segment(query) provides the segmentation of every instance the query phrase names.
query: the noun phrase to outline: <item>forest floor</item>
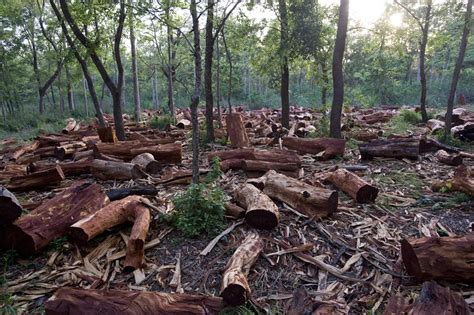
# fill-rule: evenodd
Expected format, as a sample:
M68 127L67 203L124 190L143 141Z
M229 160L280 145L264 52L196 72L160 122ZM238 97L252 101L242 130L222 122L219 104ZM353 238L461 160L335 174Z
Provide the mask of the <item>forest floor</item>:
M446 180L452 177L453 167L439 163L431 153L421 155L418 160L378 158L368 161L360 161L356 140L350 140L344 157L321 162L310 155L303 155L304 179L342 165L367 165L369 170L362 177L380 190L376 203L360 205L340 191L338 211L327 218L313 220L284 204L277 202L281 216L279 226L270 232L258 231L265 241L263 252L251 270L248 278L252 292L252 299L244 308L228 309L226 313L241 314L263 313L284 314L295 290L303 286L313 300L332 304L342 314L381 314L388 298L397 292L414 300L420 290L420 285L404 273L400 256L400 240L425 236L463 234L469 231L474 220L474 198L455 192L434 192L429 188L434 180ZM180 263L182 288L183 292L219 295L222 273L228 260L250 229L243 222L227 219L226 227L234 226L233 230L221 239L211 252L205 256L199 254L215 236L211 235L188 238L159 219L159 214L155 211L147 239L157 244L146 251L146 267L141 274L137 273L126 274L121 271L120 259L110 259L124 249L130 230L129 226L115 228L95 238L84 247L79 248L63 238L57 239L38 255L26 259L16 257L15 251L2 254L0 268L3 272L0 278L1 310L6 313L23 312L27 314L41 314L44 310L44 304L57 288L64 286L107 288L136 290L174 292L169 284L177 263ZM359 280L342 279L325 270L298 259L295 255L282 253L278 240L294 240L298 245L311 243L314 247L307 252L327 264L343 270L345 275ZM150 201L164 213L171 209L170 198L178 192L186 190L186 186L158 186L159 194ZM247 180L245 171L228 171L219 180L220 185L229 196L233 189ZM16 195L21 203L45 200L52 193L32 191ZM474 312L474 285L452 284L450 286L465 293L464 297ZM190 140L184 143L184 162L173 169L190 170L191 161ZM227 148L220 145L206 146L201 162L204 168L208 166L207 153ZM132 186L133 182L97 181L106 188ZM99 284L90 284L81 274L93 274L104 281ZM420 134L424 127L411 124L406 133ZM474 144L463 143L464 151L474 152ZM381 130L393 129L393 122L380 125ZM465 164L474 168L474 160L465 158ZM62 185L67 186L68 182L78 178L68 178ZM263 149L267 146L256 146Z

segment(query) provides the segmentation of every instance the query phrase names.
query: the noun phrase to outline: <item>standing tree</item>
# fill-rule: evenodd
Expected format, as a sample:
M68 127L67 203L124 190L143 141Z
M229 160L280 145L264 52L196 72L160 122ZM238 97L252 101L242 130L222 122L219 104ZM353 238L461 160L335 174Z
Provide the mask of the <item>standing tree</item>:
M138 74L137 56L136 49L136 43L134 29L134 18L133 5L132 0L128 0L129 9L130 39L131 54L132 72L133 90L133 94L135 106L135 111L136 121L139 125L141 118L141 105L139 85Z
M333 70L333 99L330 117L330 136L334 138L341 138L341 121L342 109L344 98L343 62L348 24L349 0L341 0L339 10L339 16L337 32L335 45L333 55L333 62L332 66Z
M280 45L279 49L281 64L281 84L280 88L281 98L282 124L284 128L289 128L289 66L288 64L289 36L288 15L286 3L286 0L279 0L279 7L278 7L280 18Z
M418 16L415 12L402 3L397 0L394 0L394 2L405 10L416 22L420 28L422 33L422 37L420 42L419 55L419 61L420 81L421 87L420 104L420 108L423 122L428 121L428 117L426 108L427 104L427 85L425 64L426 56L426 46L427 48L429 30L432 14L431 15L432 7L432 0L426 0L426 4L425 13L423 17Z
M445 119L445 137L447 137L450 133L452 121L452 115L456 90L461 70L464 60L465 53L468 42L469 33L470 33L472 10L473 0L468 0L467 5L465 16L463 32L458 56L452 78L449 96L448 98L447 111Z
M59 0L64 17L76 37L87 50L92 60L100 74L105 84L108 88L112 96L114 120L117 137L120 141L125 141L125 133L122 112L122 100L124 77L124 71L120 51L120 46L126 14L125 13L125 0L119 0L119 15L117 27L114 38L114 46L113 50L117 71L117 81L115 82L106 70L103 62L100 58L97 52L96 43L92 42L80 29L77 23L70 12L69 7L66 0Z

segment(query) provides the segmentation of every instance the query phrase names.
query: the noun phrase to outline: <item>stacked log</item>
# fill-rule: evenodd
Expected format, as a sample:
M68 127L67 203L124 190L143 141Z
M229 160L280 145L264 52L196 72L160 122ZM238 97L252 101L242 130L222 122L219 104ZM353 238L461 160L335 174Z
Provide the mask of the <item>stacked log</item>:
M47 161L41 161L30 163L27 168L28 173L33 173L47 170L56 167L56 164L60 166L65 176L75 176L87 174L91 173L90 167L91 169L92 160L81 160L83 161L63 162L58 163L54 163Z
M289 149L294 150L302 154L310 154L315 155L323 160L327 160L333 158L337 156L343 156L345 148L345 139L325 138L317 138L313 139L305 138L287 137L283 137L283 146Z
M258 229L270 230L276 227L279 222L279 213L278 208L270 198L253 185L245 184L236 191L235 198L236 203L246 209L245 218L246 223L251 226Z
M133 195L148 196L156 196L158 192L158 190L153 186L137 186L133 187L125 188L112 189L108 191L107 190L107 195L111 201L119 200Z
M132 219L134 223L127 246L127 252L124 264L124 271L132 271L136 269L141 268L144 262L144 245L150 222L150 214L148 209L141 202L139 196L129 196L124 199L112 202L103 208L77 222L68 229L68 233L72 241L81 245L85 245L90 240L96 236L113 227L124 223Z
M435 156L439 162L449 165L454 166L458 166L462 164L463 164L463 159L460 155L456 154L450 154L444 150L440 150L436 152Z
M39 140L35 140L30 144L25 145L20 147L13 152L12 153L10 157L10 159L15 161L17 160L25 154L33 152L38 149L40 145L40 141Z
M74 154L74 153L87 150L87 144L81 141L74 141L76 142L72 142L56 147L55 149L54 156L59 160L63 160L67 158L71 158Z
M361 121L367 124L385 123L391 120L392 118L395 114L393 111L376 111L376 112L362 116L358 119Z
M396 138L398 139L378 140L372 141L367 143L359 144L359 149L362 159L371 159L375 157L398 158L418 159L420 152L420 139L412 139Z
M401 247L402 259L408 274L414 277L419 281L432 280L441 280L470 283L474 280L474 266L471 261L474 261L474 231L463 236L441 237L428 237L410 240L402 240Z
M42 171L22 176L15 177L11 178L7 186L8 189L14 191L26 191L36 189L44 189L50 186L57 185L66 178L60 166L56 165L55 167Z
M217 315L223 307L222 299L217 297L185 294L179 294L141 291L137 292L122 290L100 290L68 288L66 287L58 290L45 304L45 311L46 315L98 315L111 314L134 315L162 314L177 315Z
M13 193L12 193L3 187L0 186L0 224L9 224L16 220L21 214L23 209L19 202Z
M326 217L337 210L338 200L338 193L327 189L316 187L278 173L274 171L270 171L260 178L248 181L255 185L263 191L267 196L285 203L297 210L302 212L310 217Z
M113 127L106 127L102 128L99 128L98 127L97 132L101 141L105 143L118 143L118 140L115 131Z
M241 245L237 249L227 264L223 275L220 294L226 304L233 306L241 305L245 304L248 298L250 298L251 290L247 278L250 269L257 259L260 253L263 249L263 242L261 238L258 234L251 232L243 241Z
M230 141L233 148L243 148L249 146L249 139L246 132L243 122L242 116L239 112L234 112L226 115L226 122L227 130Z
M73 185L51 199L45 202L27 215L21 217L5 230L0 240L1 248L8 249L16 249L23 256L29 256L34 254L44 247L55 238L63 236L67 228L81 219L97 211L108 203L108 198L98 184L90 184L82 182L78 182Z
M76 120L72 118L68 118L67 120L67 124L64 129L63 127L62 133L65 134L67 134L73 131L75 131L79 130L79 125L76 121Z
M334 184L338 188L350 196L359 203L370 203L374 202L376 198L378 193L378 189L371 185L355 174L351 172L344 169L339 169L329 174L327 180Z
M169 164L180 163L182 159L182 147L180 143L169 143L169 141L175 141L170 138L163 139L154 139L150 142L134 141L126 141L115 144L105 143L99 143L94 146L94 154L97 159L104 155L120 159L127 161L131 161L134 157L143 153L151 153L157 161L163 164ZM159 144L164 143L166 144Z

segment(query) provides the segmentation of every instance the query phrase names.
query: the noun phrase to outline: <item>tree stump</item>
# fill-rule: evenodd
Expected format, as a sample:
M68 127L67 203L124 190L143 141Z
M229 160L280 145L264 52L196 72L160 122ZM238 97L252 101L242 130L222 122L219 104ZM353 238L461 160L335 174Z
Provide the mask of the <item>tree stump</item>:
M66 288L58 289L55 293L45 304L45 311L46 315L110 315L114 314L129 315L142 315L157 314L180 315L217 315L223 307L222 299L217 297L182 294L140 291L138 292L122 290L101 290Z
M232 147L237 148L243 148L249 146L249 140L243 122L241 114L237 112L233 112L226 116L226 122L227 130Z
M105 143L118 143L118 140L115 131L113 127L105 127L103 128L98 128L97 130L100 140Z
M16 249L23 256L29 256L34 254L44 247L55 238L63 236L69 226L83 218L97 211L110 201L109 200L99 185L80 182L73 185L51 199L44 202L38 207L30 213L19 218L9 227L5 230L5 236L0 238L1 247L7 249Z
M339 169L329 174L327 180L329 181L344 192L346 193L359 203L370 203L374 202L376 198L378 193L378 189L371 185L355 174L344 169Z
M274 228L278 225L280 216L278 208L270 198L253 185L249 184L246 184L237 190L234 198L239 205L246 209L245 218L246 223L255 228L260 229L270 230Z
M474 177L471 169L465 165L461 165L456 168L453 180L452 181L452 188L455 190L462 192L471 196L474 196Z
M247 300L250 296L251 290L247 280L247 276L252 266L256 261L260 253L263 249L263 242L258 234L251 232L237 249L227 264L223 275L220 294L226 304L234 306L245 304Z
M90 240L96 236L113 227L124 223L133 219L134 223L127 246L127 252L124 264L124 270L128 272L142 267L144 260L144 245L150 222L150 214L148 209L141 202L139 196L130 196L121 200L112 202L103 208L87 217L77 222L68 229L68 233L72 241L81 245L85 245Z
M448 153L444 150L440 150L436 152L435 156L439 162L449 165L454 166L458 166L462 164L463 164L463 158L459 155L453 155Z

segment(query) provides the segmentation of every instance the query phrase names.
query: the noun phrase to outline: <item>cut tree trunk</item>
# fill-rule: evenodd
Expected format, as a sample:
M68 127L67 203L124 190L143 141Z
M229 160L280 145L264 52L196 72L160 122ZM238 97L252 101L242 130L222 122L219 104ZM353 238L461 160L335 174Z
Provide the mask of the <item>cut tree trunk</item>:
M9 249L15 249L23 256L29 256L36 253L54 239L63 236L69 226L83 218L97 211L108 203L108 198L98 184L90 184L82 182L78 182L51 199L44 202L37 208L28 214L23 216L18 219L9 227L5 230L5 236L0 237L0 243L2 248Z
M150 142L142 141L126 141L115 144L99 143L94 146L94 154L97 159L104 155L129 161L133 159L134 157L143 153L151 153L157 161L163 164L169 164L180 163L182 159L182 147L180 143L168 143L171 141L175 141L170 138L166 138L162 139L154 139ZM161 145L161 142L167 143Z
M129 163L109 161L99 160L93 160L91 167L91 172L94 177L104 180L123 180L138 179L144 177L144 174L140 170L139 166L135 164Z
M474 177L471 168L468 167L464 165L461 165L456 168L452 182L452 187L454 190L462 192L471 196L474 196Z
M281 171L296 172L300 170L299 166L295 163L283 163L263 161L253 160L242 160L242 168L246 171L261 172L265 173L270 170Z
M157 161L161 164L178 164L182 162L182 146L179 142L177 143L172 143L154 146L153 147L132 149L131 151L132 155L139 155L143 153L151 153Z
M3 187L0 186L0 224L9 224L16 220L19 216L20 217L23 209L19 202L16 198L15 195Z
M429 119L427 123L427 127L430 129L432 134L436 134L438 132L443 130L445 126L445 124L443 121L435 119Z
M140 291L138 292L122 290L100 290L68 288L61 288L46 302L45 307L46 315L106 315L110 314L133 315L163 314L174 315L217 315L223 307L222 299L217 297L207 296Z
M337 210L338 202L338 195L337 191L333 191L322 188L312 186L296 179L285 176L274 171L270 171L260 178L248 181L261 189L265 194L272 198L288 204L296 210L302 212L310 217L326 217Z
M395 295L390 298L385 308L384 315L412 314L421 315L431 315L435 314L452 315L467 315L471 314L469 306L460 293L453 291L449 288L442 287L433 281L423 283L421 291L417 299L413 304L409 304L408 300L403 297Z
M279 213L278 208L270 198L253 185L249 184L246 184L237 190L234 198L239 205L247 209L245 216L245 220L247 224L255 228L260 229L270 230L274 228L278 225L280 216Z
M142 195L151 196L156 196L158 192L158 190L153 186L135 186L137 187L123 188L114 189L107 191L107 195L111 201L119 200L132 195L139 195L144 196Z
M230 216L236 219L239 219L244 217L246 212L246 210L237 205L236 205L232 203L228 203L225 205L226 211L226 215Z
M362 159L371 159L375 157L399 158L418 159L420 152L420 140L416 139L405 139L400 139L378 140L362 144L359 144L359 149Z
M139 155L132 159L131 163L137 165L144 171L151 174L155 174L159 172L162 168L162 166L159 162L155 160L154 156L150 153L143 153Z
M245 304L247 300L250 296L251 290L247 280L247 277L251 267L256 261L264 245L262 240L258 234L251 232L237 249L227 264L223 275L220 294L226 304L234 306Z
M72 157L74 153L87 150L87 146L86 143L82 142L74 142L72 143L71 143L56 147L54 155L59 160L63 160L66 158Z
M36 189L43 189L50 186L57 185L66 178L60 166L56 164L56 166L50 169L27 175L24 176L12 177L7 186L8 189L14 191L26 191Z
M415 277L418 281L433 280L441 280L470 283L474 282L474 264L471 263L474 261L474 231L463 236L443 237L427 237L408 241L403 239L401 242L401 250L403 262L409 275Z
M129 196L124 199L113 202L91 215L77 222L68 229L69 236L76 243L83 245L96 236L113 227L124 223L132 219L134 223L127 246L127 252L124 264L124 270L128 272L142 267L144 262L144 245L150 222L150 214L148 208L143 205L140 200L142 198L138 196Z
M459 155L454 155L450 154L443 150L440 150L436 152L435 156L439 162L449 165L454 166L458 166L462 164L463 164L463 158Z
M37 150L40 145L40 141L36 140L35 141L28 145L25 145L17 149L11 154L10 159L15 161L25 154L28 153L35 152L33 151Z
M94 158L94 154L93 150L88 150L86 151L79 151L74 153L73 156L73 160L76 161L84 159L92 159Z
M67 134L78 129L79 127L79 126L75 119L71 118L67 119L67 124L64 129L63 127L62 133L64 134Z
M97 130L100 140L105 143L117 143L118 141L115 131L113 127L105 127L103 128L98 128Z
M323 160L327 160L337 156L343 156L345 148L345 139L326 138L312 139L305 138L287 137L283 137L283 145L287 148L291 149L303 154L310 154L315 155Z
M374 202L376 198L378 193L378 189L371 185L355 174L344 169L339 169L329 174L327 179L344 192L346 193L359 203L370 203Z
M233 150L230 150L215 152L208 154L208 160L211 161L214 157L218 157L222 161L233 159L248 160L254 160L289 164L293 163L299 166L301 165L301 160L297 153L291 151L285 150L269 150L241 149L237 149Z
M226 118L226 123L228 135L231 143L231 146L235 148L243 148L249 146L249 140L243 122L242 115L237 112L229 113Z
M93 160L81 160L83 161L66 162L62 162L58 164L49 162L43 163L46 161L40 161L28 164L28 172L31 173L43 171L53 168L57 165L60 166L65 176L76 176L86 174L90 174L91 172L90 168Z

